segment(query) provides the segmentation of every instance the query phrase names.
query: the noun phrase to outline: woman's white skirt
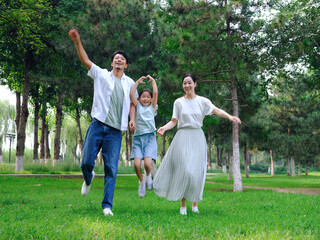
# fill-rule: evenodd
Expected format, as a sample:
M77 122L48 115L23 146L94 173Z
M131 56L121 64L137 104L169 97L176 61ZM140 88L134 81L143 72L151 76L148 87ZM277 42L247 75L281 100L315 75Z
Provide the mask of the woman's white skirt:
M161 163L153 182L154 191L159 197L163 197L169 200L176 201L185 198L189 201L194 202L198 202L202 201L202 198L205 181L207 165L207 149L206 140L202 129L183 128L178 130L166 154Z

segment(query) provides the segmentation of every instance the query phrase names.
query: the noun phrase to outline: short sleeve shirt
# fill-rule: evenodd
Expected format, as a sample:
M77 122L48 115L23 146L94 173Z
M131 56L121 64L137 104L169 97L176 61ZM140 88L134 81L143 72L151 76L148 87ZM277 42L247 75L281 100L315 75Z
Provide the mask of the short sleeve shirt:
M136 129L134 133L134 136L140 135L148 133L152 133L152 132L156 131L155 122L154 118L156 114L153 113L153 105L151 104L148 106L144 106L138 101L136 112L135 123L136 121Z
M110 107L105 123L110 126L117 129L121 129L122 108L123 104L124 94L123 89L121 83L121 79L117 78L114 75L115 83L114 89L110 98Z
M115 81L114 76L112 71L108 71L107 69L103 69L93 63L92 64L91 68L88 72L88 74L94 81L94 93L92 109L91 114L92 118L95 118L101 122L105 123L107 117L110 109L111 103L111 97L113 92L115 88ZM122 111L121 118L121 124L119 130L123 131L127 130L128 126L128 119L130 108L130 92L131 88L134 84L134 81L129 77L123 74L121 78L121 84L123 91L124 96L121 111Z
M182 97L178 99L174 102L173 113L172 118L178 119L178 123L177 128L201 128L203 124L203 120L205 116L211 114L212 112L216 107L212 104L210 100L204 97L200 96L197 95L196 97L192 99L188 99L184 97Z

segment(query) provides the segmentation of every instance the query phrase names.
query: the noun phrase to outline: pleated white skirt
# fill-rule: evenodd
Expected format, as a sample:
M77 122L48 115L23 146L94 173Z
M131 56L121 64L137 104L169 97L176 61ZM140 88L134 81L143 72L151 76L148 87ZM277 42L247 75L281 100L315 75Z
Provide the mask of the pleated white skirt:
M154 191L159 197L163 197L168 200L175 201L185 198L189 201L194 202L198 202L202 201L202 198L205 181L207 160L207 151L206 140L202 129L183 128L178 130L166 154L161 163L153 182Z

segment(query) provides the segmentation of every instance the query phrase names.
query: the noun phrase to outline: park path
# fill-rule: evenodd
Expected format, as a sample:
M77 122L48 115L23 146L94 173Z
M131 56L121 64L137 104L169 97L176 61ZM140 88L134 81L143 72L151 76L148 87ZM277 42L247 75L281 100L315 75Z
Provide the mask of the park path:
M244 184L243 188L252 189L272 190L275 191L283 193L303 194L310 195L320 195L320 188L281 188L269 187L265 187L245 186ZM0 174L0 176L15 177L46 177L71 178L81 178L84 176L81 174ZM212 184L227 185L229 186L233 184L227 184L211 181L207 179L206 183ZM118 177L135 176L137 175L135 174L117 174ZM96 174L95 177L104 177L104 174ZM206 174L209 175L213 175L211 174Z
M289 193L298 194L315 195L320 195L320 188L284 188L266 187L247 186L244 185L243 188L252 189L272 190L282 193ZM210 181L206 181L206 183L212 184L227 185L229 186L233 184L225 184L217 182Z

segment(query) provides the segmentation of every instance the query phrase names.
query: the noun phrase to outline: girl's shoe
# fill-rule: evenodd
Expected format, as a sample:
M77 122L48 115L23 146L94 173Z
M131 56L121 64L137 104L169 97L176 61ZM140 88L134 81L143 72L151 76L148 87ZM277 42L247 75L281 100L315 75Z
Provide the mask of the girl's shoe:
M180 214L183 215L187 215L187 211L186 207L181 207L180 210Z
M196 206L192 206L192 212L197 213L199 213L198 207Z
M145 178L147 178L146 182L147 188L148 190L152 190L152 184L153 184L152 180L151 173Z
M140 181L139 179L139 190L138 188L139 197L142 198L145 196L145 190L146 182L144 178L143 181Z

